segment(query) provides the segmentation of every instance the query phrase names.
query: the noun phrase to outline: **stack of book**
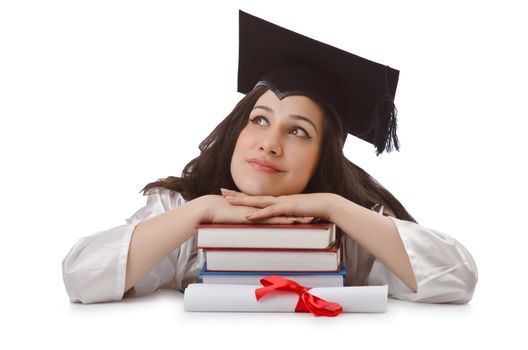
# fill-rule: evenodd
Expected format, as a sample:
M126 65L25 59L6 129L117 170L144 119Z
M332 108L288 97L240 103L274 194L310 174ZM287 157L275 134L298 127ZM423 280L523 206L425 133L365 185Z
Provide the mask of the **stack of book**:
M203 250L205 257L205 263L200 273L199 281L206 284L245 284L260 285L260 279L268 275L280 275L308 287L338 287L344 285L345 269L340 241L336 239L336 228L334 224L328 223L319 223L315 224L269 225L202 224L197 227L198 233L198 248Z

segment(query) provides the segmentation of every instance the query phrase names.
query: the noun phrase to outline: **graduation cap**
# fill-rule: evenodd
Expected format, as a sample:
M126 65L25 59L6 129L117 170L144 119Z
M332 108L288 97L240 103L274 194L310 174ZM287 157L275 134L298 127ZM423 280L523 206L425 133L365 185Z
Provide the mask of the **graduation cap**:
M378 156L385 150L391 151L394 146L399 151L397 135L396 111L394 100L399 75L399 71L366 59L286 29L239 10L239 47L238 92L246 94L256 86L263 85L269 88L281 99L290 95L305 95L322 104L331 111L344 133L343 141L349 133L375 145Z

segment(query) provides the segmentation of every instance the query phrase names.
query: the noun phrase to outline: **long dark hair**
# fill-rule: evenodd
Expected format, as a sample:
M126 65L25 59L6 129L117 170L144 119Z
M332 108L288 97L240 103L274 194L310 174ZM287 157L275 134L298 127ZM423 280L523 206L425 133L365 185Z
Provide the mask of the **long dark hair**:
M231 176L230 167L231 158L239 135L248 122L248 117L258 98L269 89L262 86L258 86L241 99L230 114L223 120L199 146L200 155L188 163L182 171L181 177L170 176L147 184L141 191L145 196L148 190L159 187L179 192L186 201L208 194L220 194L220 188L234 189L238 190ZM372 209L376 205L382 205L400 219L416 222L399 201L387 190L371 176L362 169L348 160L343 153L343 144L342 133L338 124L330 113L324 106L320 105L324 112L324 135L321 148L321 156L315 172L303 193L326 192L336 193L366 208Z

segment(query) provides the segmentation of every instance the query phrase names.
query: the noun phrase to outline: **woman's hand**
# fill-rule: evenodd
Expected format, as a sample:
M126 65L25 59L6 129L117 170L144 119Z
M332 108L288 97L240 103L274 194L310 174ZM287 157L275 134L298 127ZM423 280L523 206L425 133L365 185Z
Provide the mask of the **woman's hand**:
M307 219L291 217L287 217L283 215L274 215L273 217L259 218L248 218L254 213L260 210L260 208L251 206L252 205L231 204L227 198L217 195L205 195L194 200L199 202L199 206L203 211L201 223L221 223L244 224L282 224L307 223L311 221L311 218Z
M253 196L232 190L222 189L222 193L224 197L231 205L251 207L260 209L249 212L246 218L254 222L258 220L269 219L278 217L293 218L304 221L311 221L316 218L325 221L330 221L331 208L336 201L338 195L331 193L319 193L299 194L279 196Z

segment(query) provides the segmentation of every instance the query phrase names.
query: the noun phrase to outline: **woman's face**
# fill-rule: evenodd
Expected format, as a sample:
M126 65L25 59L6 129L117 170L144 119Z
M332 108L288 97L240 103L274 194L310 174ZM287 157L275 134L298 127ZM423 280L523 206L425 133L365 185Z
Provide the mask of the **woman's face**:
M269 89L257 101L249 116L247 124L240 134L237 141L231 161L231 172L233 179L239 190L247 194L256 195L282 195L299 193L303 191L311 178L317 166L323 135L323 110L307 96L288 96L281 100Z

